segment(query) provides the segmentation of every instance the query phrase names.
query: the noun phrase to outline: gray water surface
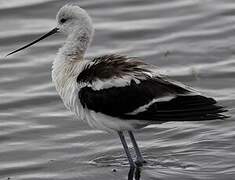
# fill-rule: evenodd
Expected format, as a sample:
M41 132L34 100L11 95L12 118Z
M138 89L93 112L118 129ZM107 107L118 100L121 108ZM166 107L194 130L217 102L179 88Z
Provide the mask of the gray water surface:
M56 92L51 80L51 65L58 48L62 45L65 38L61 35L56 35L37 44L33 47L8 58L3 58L7 53L27 43L55 27L55 16L59 8L68 2L77 2L91 14L96 30L95 38L86 56L91 57L112 53L120 53L126 55L140 57L145 61L156 65L171 78L192 86L206 95L213 97L229 109L231 117L225 121L201 122L172 122L159 125L150 126L136 133L137 138L145 158L149 163L140 170L140 180L208 179L213 180L217 179L229 180L235 179L235 120L234 116L235 108L235 0L119 0L82 0L76 1L54 0L0 0L0 100L0 180L123 180L128 178L128 163L117 135L92 129L86 124L78 120L69 112L65 108Z

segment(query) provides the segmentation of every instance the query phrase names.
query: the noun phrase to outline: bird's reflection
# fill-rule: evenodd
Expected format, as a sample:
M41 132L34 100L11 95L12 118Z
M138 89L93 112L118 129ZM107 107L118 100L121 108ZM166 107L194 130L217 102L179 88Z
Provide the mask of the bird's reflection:
M130 167L130 169L128 175L128 180L140 180L141 172L141 167L135 167L137 168Z

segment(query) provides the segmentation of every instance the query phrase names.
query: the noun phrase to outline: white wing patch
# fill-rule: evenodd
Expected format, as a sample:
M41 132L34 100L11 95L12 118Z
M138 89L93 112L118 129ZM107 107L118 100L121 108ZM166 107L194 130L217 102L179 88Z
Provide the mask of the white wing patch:
M166 97L158 98L154 99L148 103L144 105L139 107L133 111L129 113L126 114L128 115L135 115L142 112L146 111L147 108L153 104L157 102L164 102L169 101L175 98L177 96L164 96Z
M142 74L133 74L127 75L120 77L113 77L109 79L102 80L98 79L94 81L90 84L87 86L90 87L94 90L99 90L106 89L114 87L124 87L130 85L131 81L133 81L137 84L139 84L141 81L146 79L146 77L150 77L154 76L152 74L148 72L148 73L143 72Z
M130 85L131 80L133 80L138 84L141 82L138 79L134 78L131 76L124 76L121 78L113 77L113 78L105 80L101 80L99 79L95 81L91 84L92 89L95 90L99 90L106 89L114 87L122 87Z

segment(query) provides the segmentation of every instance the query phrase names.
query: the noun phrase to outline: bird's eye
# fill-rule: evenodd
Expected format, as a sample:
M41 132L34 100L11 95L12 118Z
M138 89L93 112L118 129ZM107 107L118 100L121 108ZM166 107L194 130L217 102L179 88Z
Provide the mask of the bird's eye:
M65 23L67 20L68 19L62 18L60 21L61 24Z

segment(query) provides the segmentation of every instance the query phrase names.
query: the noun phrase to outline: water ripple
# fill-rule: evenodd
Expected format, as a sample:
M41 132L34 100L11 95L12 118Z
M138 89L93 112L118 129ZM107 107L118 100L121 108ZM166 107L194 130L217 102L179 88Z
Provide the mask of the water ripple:
M91 14L96 30L94 41L86 56L90 57L111 53L119 53L139 57L145 61L159 66L162 73L166 73L169 77L183 82L210 96L214 97L222 104L228 108L231 118L225 121L201 122L180 122L149 126L136 134L139 143L144 156L149 163L138 171L140 179L233 179L235 175L235 147L234 143L235 133L234 115L235 111L234 74L235 22L234 14L235 4L233 0L222 1L216 0L199 1L179 0L148 0L144 1L134 0L102 0L98 1L92 0L87 1L82 0L78 3ZM64 107L51 82L51 65L57 51L65 38L61 35L52 37L23 52L5 59L4 56L11 51L43 34L55 26L55 15L57 11L67 1L63 0L41 0L31 1L1 0L0 19L4 25L0 27L0 54L1 58L0 73L0 179L7 180L13 179L26 180L39 180L110 179L126 179L129 172L128 163L118 138L116 134L109 134L96 130L91 129L87 124L78 120Z

